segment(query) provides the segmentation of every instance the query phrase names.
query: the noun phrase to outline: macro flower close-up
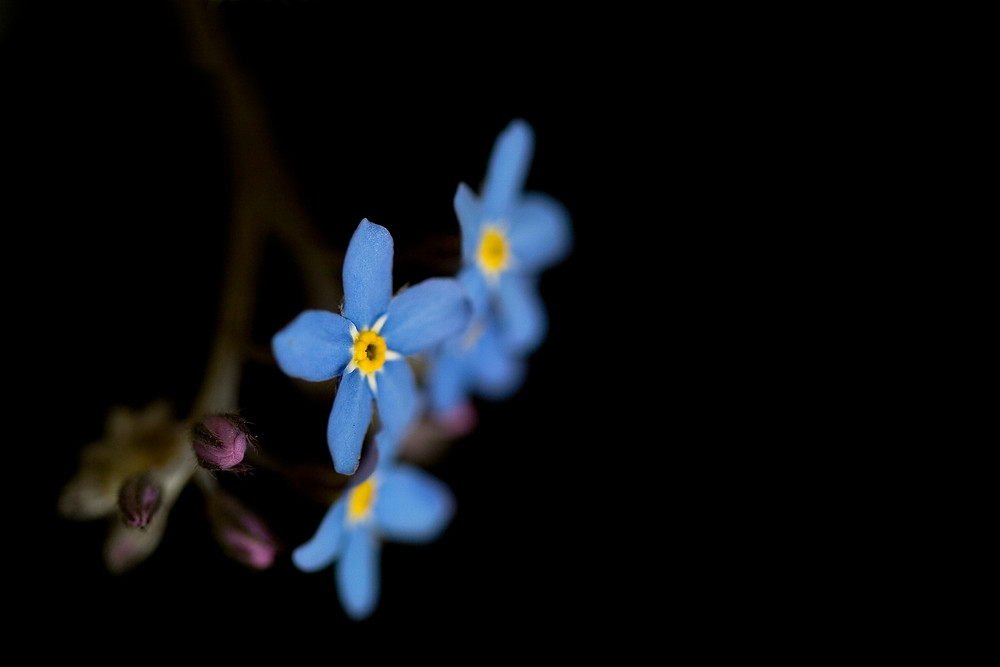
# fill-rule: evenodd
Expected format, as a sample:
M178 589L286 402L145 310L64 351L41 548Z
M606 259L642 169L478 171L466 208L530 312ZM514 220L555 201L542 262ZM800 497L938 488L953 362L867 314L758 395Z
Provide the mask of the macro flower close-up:
M210 637L227 656L304 655L345 647L402 649L408 659L438 658L437 644L493 646L521 633L621 612L588 604L609 587L586 573L619 571L585 540L602 505L592 503L594 474L626 445L609 435L628 410L608 403L587 363L607 295L645 294L636 252L660 222L635 220L631 196L651 189L630 177L635 165L607 150L646 144L603 108L606 101L631 110L629 88L599 89L607 54L576 30L572 50L543 51L547 30L509 50L448 49L429 61L423 47L377 76L357 64L372 35L349 26L336 3L154 0L132 6L0 2L0 73L7 95L8 218L20 233L12 246L35 254L18 273L12 296L30 353L16 422L29 428L18 471L12 550L24 563L33 624L55 619L74 646L185 649L176 632Z
M340 378L327 426L327 440L337 473L353 474L357 469L365 437L372 420L374 402L379 420L389 439L397 443L419 414L420 402L416 378L406 358L426 351L465 329L472 310L464 289L454 278L429 278L394 294L392 281L393 239L386 228L363 219L349 242L343 266L344 301L341 314L313 309L304 311L272 337L272 351L281 370L290 376L315 383Z
M312 538L293 551L292 560L296 567L305 572L318 572L335 563L335 577L337 593L346 614L357 621L371 615L377 606L381 592L380 560L384 541L421 545L434 540L448 527L455 510L455 501L450 489L442 482L417 466L388 459L381 459L370 476L359 474L327 511Z

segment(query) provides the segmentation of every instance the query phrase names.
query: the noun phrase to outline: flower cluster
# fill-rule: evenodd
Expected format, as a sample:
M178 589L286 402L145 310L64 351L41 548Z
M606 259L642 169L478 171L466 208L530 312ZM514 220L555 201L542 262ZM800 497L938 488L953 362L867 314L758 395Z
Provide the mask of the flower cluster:
M535 138L527 122L515 120L500 134L490 158L483 194L478 198L465 183L459 184L454 201L462 238L462 267L457 276L431 278L392 295L392 237L385 228L363 219L350 241L343 267L344 301L341 314L307 309L273 337L272 346L277 363L287 375L313 382L341 378L327 426L327 440L337 472L356 476L324 516L314 536L293 552L293 563L304 572L321 570L335 561L338 592L345 611L356 620L371 615L379 598L379 558L381 541L427 542L436 538L449 523L455 502L448 488L422 470L399 459L400 443L423 412L445 419L466 408L474 395L494 399L510 397L522 384L527 356L541 344L547 332L547 314L537 288L540 272L566 256L572 243L569 217L559 202L543 194L523 192ZM373 402L380 426L371 439L376 450L364 460L378 462L361 469L363 443L373 424ZM407 360L420 354L428 363L425 381L419 382Z
M108 417L104 437L83 449L77 474L64 486L57 506L62 517L75 520L113 518L105 544L105 566L117 575L135 568L155 551L164 536L168 514L190 482L203 493L206 520L225 555L253 570L266 570L276 563L286 542L253 507L230 492L225 483L261 465L288 477L289 487L325 510L310 538L297 538L289 556L296 569L310 574L333 566L337 594L347 617L360 621L374 614L380 598L383 543L429 543L444 533L455 515L456 499L447 485L419 466L412 454L423 440L452 440L476 428L476 399L502 400L513 396L524 383L529 359L545 339L550 321L539 288L541 273L566 257L573 243L569 214L560 202L547 195L524 190L534 150L534 133L529 123L516 118L499 134L489 157L481 193L460 182L454 196L455 232L462 248L452 275L436 275L397 289L394 282L394 239L388 228L364 218L356 225L338 266L324 265L309 277L340 275L340 312L307 308L281 326L268 327L268 354L255 357L277 367L286 377L334 389L323 441L321 427L316 440L327 447L333 471L286 464L266 454L248 422L236 410L241 365L250 359L251 335L233 325L249 323L248 291L239 290L252 277L241 273L225 283L237 287L224 297L214 354L190 416L176 419L169 403L157 400L139 411L116 407ZM260 222L235 229L233 237L255 242L276 229ZM295 247L300 265L315 268L317 258L299 228ZM241 255L233 264L245 272L256 265Z

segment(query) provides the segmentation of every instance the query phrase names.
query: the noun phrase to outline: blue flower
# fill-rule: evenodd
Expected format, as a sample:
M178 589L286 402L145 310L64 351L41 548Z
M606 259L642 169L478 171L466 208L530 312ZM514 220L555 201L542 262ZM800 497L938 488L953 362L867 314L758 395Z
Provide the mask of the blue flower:
M459 344L442 345L431 353L427 384L432 411L440 415L465 403L472 394L491 400L510 398L520 387L526 375L526 357L540 345L547 333L548 315L538 289L541 272L566 257L572 245L572 230L568 213L559 202L545 194L522 192L533 151L534 137L531 127L522 120L515 120L499 135L490 157L482 196L478 198L464 182L459 185L453 203L461 227L463 264L457 276L473 300L474 314Z
M454 496L444 483L412 464L399 462L392 459L382 459L374 471L362 481L355 479L324 515L313 537L293 551L292 560L296 567L305 572L317 572L336 562L335 575L338 596L345 611L352 619L361 620L371 615L377 605L380 595L380 559L382 546L385 541L415 544L424 544L434 540L445 530L454 515L455 505Z
M426 381L430 411L437 415L442 415L465 403L472 394L494 401L504 400L515 394L523 384L527 374L527 363L525 355L513 352L504 342L495 318L481 318L458 339L442 346L430 356Z
M534 148L534 134L530 124L515 118L497 138L489 159L482 195L478 197L464 182L459 184L453 203L461 228L463 265L459 277L472 297L475 310L471 327L484 318L496 318L503 342L516 352L527 353L537 348L545 338L548 326L547 313L538 290L539 277L544 270L565 258L572 247L572 229L568 213L560 202L545 194L523 191Z
M352 475L357 469L362 446L373 415L373 400L387 440L397 442L416 418L420 409L416 378L406 358L425 351L462 332L470 321L471 305L462 285L455 278L430 278L393 295L392 284L393 240L387 229L363 219L354 232L345 255L343 270L344 301L341 314L320 310L305 310L272 338L272 349L280 369L290 376L309 381L323 381L341 377L326 430L336 472Z

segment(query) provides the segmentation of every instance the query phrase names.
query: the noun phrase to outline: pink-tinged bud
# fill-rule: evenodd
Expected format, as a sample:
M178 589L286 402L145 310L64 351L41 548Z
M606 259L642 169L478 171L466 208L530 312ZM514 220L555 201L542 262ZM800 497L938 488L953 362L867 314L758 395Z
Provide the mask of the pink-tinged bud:
M225 470L237 472L248 470L249 466L242 462L248 449L257 449L256 439L250 432L246 422L236 414L228 413L209 417L193 427L193 449L200 465L208 470Z
M260 570L267 569L273 565L279 545L277 540L263 520L233 496L221 490L215 493L209 501L208 514L215 536L226 554L249 567Z
M436 416L437 423L449 437L456 438L467 436L474 430L478 422L478 412L472 401L466 401Z
M147 471L128 478L122 486L119 492L118 503L123 521L129 526L139 528L145 528L161 505L162 499L162 489L151 473Z
M140 531L123 523L116 523L111 525L104 545L104 561L107 568L112 574L122 574L133 569L149 558L161 543L170 514L163 514Z

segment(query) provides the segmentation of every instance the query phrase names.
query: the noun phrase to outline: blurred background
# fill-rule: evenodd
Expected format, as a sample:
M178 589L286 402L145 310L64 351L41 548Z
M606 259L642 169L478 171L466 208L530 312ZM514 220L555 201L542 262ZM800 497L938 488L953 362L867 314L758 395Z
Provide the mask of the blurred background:
M632 510L609 486L607 423L631 418L625 399L609 399L611 380L632 377L613 363L620 319L639 325L644 315L618 311L622 278L634 242L620 230L638 216L654 227L662 214L628 205L640 186L630 177L642 169L624 157L643 151L642 135L632 124L656 80L635 87L626 74L645 59L590 16L545 23L536 15L488 17L449 14L384 17L348 14L333 2L227 2L35 3L0 1L0 80L8 335L21 379L15 390L15 495L6 551L22 563L28 588L39 587L24 610L61 627L143 633L162 623L189 635L213 619L246 618L256 642L310 641L314 633L367 635L410 626L432 635L481 618L486 633L513 626L543 632L554 619L607 614L594 603L617 588L602 553L621 536L615 517ZM254 572L224 557L211 535L197 488L189 486L173 509L163 543L149 560L125 576L109 575L101 562L105 525L66 521L56 515L56 498L76 469L80 447L101 437L109 408L167 398L183 416L199 387L218 311L234 187L228 117L219 103L217 82L196 55L192 18L209 13L261 103L270 138L304 211L325 242L344 245L362 217L386 226L396 239L397 283L441 274L458 230L451 202L459 181L478 190L495 137L515 117L525 118L536 131L536 147L527 187L559 198L573 216L576 239L572 256L543 275L541 289L550 313L550 335L531 359L528 380L518 396L501 403L479 402L479 426L427 467L457 495L458 513L442 538L426 547L389 544L383 550L381 602L373 617L359 625L347 619L337 602L332 568L312 575L295 571L285 550L268 571ZM280 459L328 466L324 427L332 397L275 398L271 388L285 380L273 367L248 365L240 395L241 414L254 424L263 451ZM305 502L264 471L226 480L273 527L289 550L311 536L326 508ZM264 257L254 334L261 343L303 308L305 295L280 243Z

